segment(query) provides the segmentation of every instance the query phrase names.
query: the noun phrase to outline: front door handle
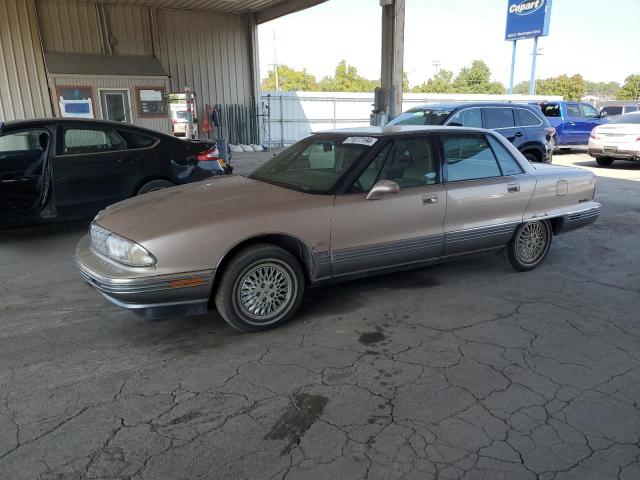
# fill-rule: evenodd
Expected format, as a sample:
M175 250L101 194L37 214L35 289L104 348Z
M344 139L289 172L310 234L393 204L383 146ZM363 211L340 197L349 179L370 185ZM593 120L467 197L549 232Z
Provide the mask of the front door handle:
M137 162L141 160L141 158L137 157L120 157L122 158L118 158L117 161L119 163L132 163Z
M422 196L422 204L425 205L429 205L438 203L438 195L436 194L427 194Z
M515 137L522 137L524 135L523 132L520 131L515 133Z
M511 193L519 192L520 190L520 185L516 183L512 184L509 184L508 187L508 192Z

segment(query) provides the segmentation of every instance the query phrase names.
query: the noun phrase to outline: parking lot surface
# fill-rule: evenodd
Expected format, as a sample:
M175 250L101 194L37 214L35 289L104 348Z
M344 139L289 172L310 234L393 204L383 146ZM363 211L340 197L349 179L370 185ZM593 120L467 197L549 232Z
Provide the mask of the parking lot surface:
M554 163L591 168L598 176L598 200L604 205L600 220L587 228L555 238L548 258L535 272L512 273L495 254L400 274L394 274L307 291L299 316L287 326L265 333L245 335L228 328L215 312L199 317L147 321L110 304L81 280L72 267L73 249L87 225L62 226L4 234L0 244L0 473L2 479L65 479L88 478L155 479L383 479L476 478L541 479L639 479L640 467L640 164L617 162L610 168L599 168L585 155L556 155ZM237 171L246 171L250 162L238 154L234 161Z

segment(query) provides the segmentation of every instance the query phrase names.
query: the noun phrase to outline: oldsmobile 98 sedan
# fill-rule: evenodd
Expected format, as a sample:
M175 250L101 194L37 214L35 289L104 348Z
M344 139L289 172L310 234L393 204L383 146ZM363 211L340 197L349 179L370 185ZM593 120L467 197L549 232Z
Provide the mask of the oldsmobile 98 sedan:
M243 331L257 331L281 325L295 314L306 288L351 278L423 266L476 253L498 251L517 272L537 268L548 253L553 235L586 226L596 220L602 207L594 201L596 184L594 175L587 170L541 164L532 165L508 141L491 131L471 128L394 126L330 131L311 135L272 158L247 177L231 176L159 191L112 205L98 214L75 253L75 263L84 278L111 301L147 317L204 313L212 305L231 326Z

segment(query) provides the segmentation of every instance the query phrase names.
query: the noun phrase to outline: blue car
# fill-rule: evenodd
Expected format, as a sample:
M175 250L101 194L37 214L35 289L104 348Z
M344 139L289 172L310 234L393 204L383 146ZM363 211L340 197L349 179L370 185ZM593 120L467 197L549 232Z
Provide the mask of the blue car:
M597 126L608 121L593 107L587 103L561 101L559 102L543 102L538 105L551 126L555 128L556 132L555 145L556 149L587 146L591 131Z

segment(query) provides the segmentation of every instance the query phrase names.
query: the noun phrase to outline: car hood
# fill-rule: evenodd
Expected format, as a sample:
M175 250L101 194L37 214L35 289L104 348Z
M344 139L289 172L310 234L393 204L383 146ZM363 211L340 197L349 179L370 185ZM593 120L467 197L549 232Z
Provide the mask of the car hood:
M263 182L240 176L228 176L209 179L205 181L161 190L123 201L108 207L99 213L95 221L109 230L136 241L142 241L166 233L183 229L186 225L193 225L211 217L223 220L273 207L274 205L299 200L307 194L283 188Z

